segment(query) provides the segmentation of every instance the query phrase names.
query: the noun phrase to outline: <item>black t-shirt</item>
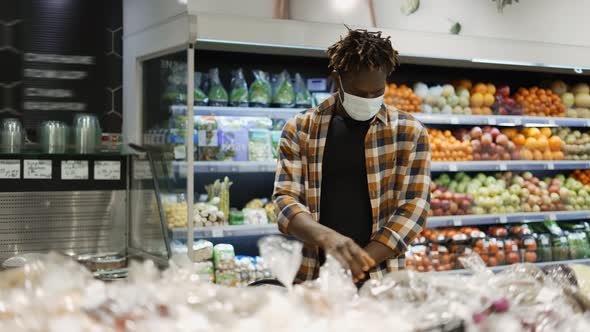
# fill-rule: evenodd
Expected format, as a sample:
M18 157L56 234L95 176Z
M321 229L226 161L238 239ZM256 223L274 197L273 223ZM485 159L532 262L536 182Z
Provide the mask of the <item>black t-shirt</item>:
M372 212L370 202L365 157L365 137L372 121L358 121L335 114L331 119L324 149L322 169L322 176L320 206L320 223L354 240L359 246L364 247L369 243L372 231ZM325 259L323 252L320 256L320 263L324 264Z

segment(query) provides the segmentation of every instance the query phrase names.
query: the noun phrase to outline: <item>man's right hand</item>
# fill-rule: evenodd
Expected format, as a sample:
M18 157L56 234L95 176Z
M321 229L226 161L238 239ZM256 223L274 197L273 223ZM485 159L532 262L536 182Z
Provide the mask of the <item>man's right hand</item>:
M330 232L325 232L320 236L318 238L319 245L327 255L330 255L337 259L344 268L350 268L355 283L365 278L366 277L365 273L375 265L375 261L358 245L350 238L331 230Z

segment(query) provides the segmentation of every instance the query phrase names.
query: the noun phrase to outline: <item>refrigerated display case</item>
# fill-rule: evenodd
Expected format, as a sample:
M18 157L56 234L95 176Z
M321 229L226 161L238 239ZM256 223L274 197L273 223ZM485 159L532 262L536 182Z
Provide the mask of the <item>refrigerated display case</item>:
M480 226L484 228L503 224L582 221L590 219L590 205L570 198L589 189L572 182L570 172L590 168L590 154L570 152L585 148L589 118L537 115L552 115L552 105L547 103L547 114L540 108L529 108L525 97L518 112L514 111L510 100L542 90L551 96L550 81L564 80L573 84L590 81L579 59L566 51L557 66L555 59L543 58L536 62L516 61L474 61L501 56L522 60L523 50L552 49L558 45L528 42L514 46L514 41L478 40L457 36L452 41L464 54L436 54L433 49L420 46L436 37L430 33L390 31L382 29L385 34L395 34L394 43L400 50L402 65L389 79L389 91L405 84L404 89L392 93L392 98L403 97L404 90L418 94L415 83L426 82L431 88L446 84L457 90L456 101L446 95L444 102L436 100L433 106L460 103L459 90L466 90L468 101L461 111L436 114L426 96L420 96L419 107L411 108L412 115L432 130L440 130L440 135L466 142L457 149L469 148L468 157L433 154L432 171L433 182L446 173L456 183L458 174L465 174L463 192L451 192L444 186L440 187L439 209L433 208L426 227L431 228ZM185 201L210 203L212 196L204 197L205 186L227 176L233 183L230 190L230 208L240 210L252 199L269 199L272 192L276 162L274 158L247 156L236 158L232 149L224 156L223 135L224 125L233 122L242 124L235 127L252 129L248 122L269 123L261 129L278 132L282 123L305 109L294 106L288 108L257 104L229 106L232 70L242 69L249 87L256 81L255 69L277 74L284 71L324 82L324 97L331 89L324 49L346 32L340 25L213 14L199 11L193 1L178 7L179 15L148 20L144 27L126 35L125 67L129 72L125 97L128 140L163 146L178 157L173 164L175 186L186 189ZM255 239L259 236L279 233L274 223L233 225L228 222L208 227L195 227L194 219L188 218L186 227L169 227L169 238L189 242L197 238L206 238L221 242L240 243L239 236ZM202 78L213 69L218 74L229 103L210 103ZM502 146L499 152L486 150L474 152L470 141L480 137L464 137L474 128L492 136L491 147ZM512 185L519 184L523 176L541 201L529 202L525 192L513 187L516 203L508 204L513 197L499 197ZM170 68L183 68L185 76L177 86L177 92L187 98L171 98ZM532 143L528 132L533 128L547 136ZM492 196L486 188L491 179L505 184L492 190ZM509 136L524 135L525 141L513 137L496 143L496 135ZM248 150L247 132L242 132L243 142L236 145ZM469 208L464 211L456 200L468 198ZM466 88L461 81L452 82L467 77L473 79ZM480 181L479 187L466 192L467 185ZM550 184L556 179L561 183L549 191ZM568 155L566 147L569 143L585 147L571 147ZM193 204L187 204L188 215L193 214ZM491 43L499 47L491 49L482 45ZM566 142L571 135L577 136L572 142ZM537 188L541 181L548 188ZM264 133L260 142L268 142ZM449 143L443 140L443 152ZM543 83L546 88L532 88ZM255 245L246 245L248 251Z

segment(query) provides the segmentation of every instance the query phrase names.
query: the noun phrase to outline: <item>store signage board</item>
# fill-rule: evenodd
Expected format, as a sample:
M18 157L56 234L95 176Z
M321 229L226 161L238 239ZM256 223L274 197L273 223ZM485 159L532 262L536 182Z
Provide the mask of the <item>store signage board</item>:
M0 160L0 179L20 179L21 175L21 164L20 160Z
M95 161L94 166L94 180L121 180L121 161Z
M24 160L24 179L48 179L48 180L52 179L52 160Z
M152 179L152 175L150 163L149 161L136 161L133 166L134 166L133 171L133 176L135 180L148 180Z
M61 180L89 180L89 162L86 160L63 160L61 163Z

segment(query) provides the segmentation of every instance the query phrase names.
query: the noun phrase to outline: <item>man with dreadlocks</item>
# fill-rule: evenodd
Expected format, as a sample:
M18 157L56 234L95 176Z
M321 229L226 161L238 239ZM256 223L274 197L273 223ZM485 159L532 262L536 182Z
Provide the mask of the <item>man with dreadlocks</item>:
M273 197L279 211L278 222L280 230L304 242L303 260L295 282L316 278L327 253L351 271L355 282L363 282L367 277L380 278L384 272L402 269L404 265L404 252L425 224L429 207L430 165L430 151L427 133L424 127L409 114L383 105L383 99L387 78L399 63L398 54L392 47L389 37L382 38L381 33L349 29L347 36L327 49L338 92L317 107L300 114L286 124L283 130L279 147L279 160Z

